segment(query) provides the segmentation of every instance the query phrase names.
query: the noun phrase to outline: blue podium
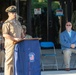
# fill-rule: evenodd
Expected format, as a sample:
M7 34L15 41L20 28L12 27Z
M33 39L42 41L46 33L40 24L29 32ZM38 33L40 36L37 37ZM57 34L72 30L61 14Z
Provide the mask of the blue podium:
M41 71L40 62L40 49L39 40L37 39L31 39L33 40L30 39L28 40L24 40L20 42L15 45L14 54L14 75L41 75Z

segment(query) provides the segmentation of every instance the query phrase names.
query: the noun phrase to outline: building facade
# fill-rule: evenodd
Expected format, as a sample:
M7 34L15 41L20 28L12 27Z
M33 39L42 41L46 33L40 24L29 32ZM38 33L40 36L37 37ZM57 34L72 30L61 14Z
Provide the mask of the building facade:
M43 1L41 2L45 3L43 2L46 1L47 7L40 8L42 9L41 14L37 14L37 15L33 13L35 15L32 15L32 10L31 10L33 6L32 3L33 2L35 1L33 0L0 0L0 5L1 3L0 10L1 8L0 15L0 21L5 21L7 17L6 13L5 12L5 8L9 6L10 5L16 5L17 7L17 11L21 18L20 21L27 26L27 33L33 36L34 37L41 37L42 39L42 41L47 41L45 40L50 41L52 41L57 44L59 43L58 38L59 40L59 33L65 29L65 24L67 21L71 21L73 11L74 11L76 10L75 5L76 7L76 2L74 2L74 0L39 0L39 2ZM60 3L60 7L63 11L63 16L57 16L53 13L51 3L54 1L58 1ZM38 1L38 0L34 0L37 1Z

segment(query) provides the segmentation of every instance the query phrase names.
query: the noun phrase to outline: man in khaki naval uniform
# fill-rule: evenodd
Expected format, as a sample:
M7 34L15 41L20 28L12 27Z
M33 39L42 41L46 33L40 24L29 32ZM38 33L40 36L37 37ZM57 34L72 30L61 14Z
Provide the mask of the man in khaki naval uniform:
M23 32L22 33L22 28L20 23L17 19L16 21L16 6L12 5L13 6L9 6L8 9L7 7L5 11L8 13L8 18L4 23L2 27L2 32L3 36L5 39L5 64L4 75L13 75L13 61L14 57L13 59L14 50L14 46L15 46L14 42L17 42L21 40L23 36L22 34Z

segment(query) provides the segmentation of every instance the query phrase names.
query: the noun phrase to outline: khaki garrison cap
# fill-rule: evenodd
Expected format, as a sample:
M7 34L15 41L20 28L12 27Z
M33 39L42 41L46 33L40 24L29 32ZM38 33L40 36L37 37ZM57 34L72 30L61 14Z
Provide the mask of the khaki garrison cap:
M5 12L16 12L16 6L12 5L13 6L8 6L10 7L6 8Z

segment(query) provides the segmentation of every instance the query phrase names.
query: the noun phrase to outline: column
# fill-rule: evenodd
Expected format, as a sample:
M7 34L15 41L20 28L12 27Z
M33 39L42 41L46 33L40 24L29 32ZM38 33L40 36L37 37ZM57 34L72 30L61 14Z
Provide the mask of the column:
M30 34L32 34L32 30L30 29L32 29L31 22L31 0L27 0L27 30L28 34L32 35Z
M48 0L47 13L47 41L48 41L51 39L50 34L51 36L50 31L51 27L52 29L52 11L51 4L52 0Z

